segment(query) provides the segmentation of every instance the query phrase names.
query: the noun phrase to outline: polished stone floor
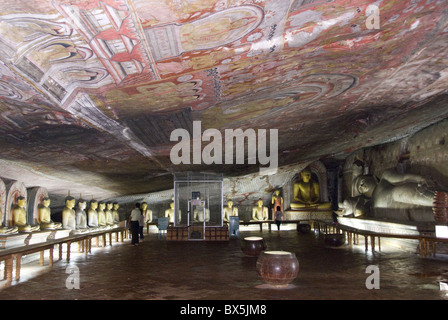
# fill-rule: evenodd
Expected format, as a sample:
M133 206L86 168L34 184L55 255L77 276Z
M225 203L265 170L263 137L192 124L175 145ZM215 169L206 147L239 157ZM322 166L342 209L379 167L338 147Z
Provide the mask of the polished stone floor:
M225 242L169 242L158 239L157 234L146 234L145 239L138 247L131 246L130 241L114 242L112 246L93 248L92 254L74 253L70 262L56 261L52 268L39 266L38 261L23 265L21 279L10 287L0 290L0 299L28 300L32 299L79 300L241 300L312 300L327 299L350 300L381 299L387 300L396 299L442 300L448 298L445 292L440 290L438 281L448 279L448 260L421 258L412 253L400 251L382 244L382 252L365 252L363 243L353 247L346 245L337 249L325 247L322 237L315 233L301 234L294 230L274 231L240 231L240 239L247 236L263 236L269 250L282 250L295 252L300 264L299 276L285 289L268 288L256 272L256 258L245 256L240 249L240 240L236 239ZM366 280L369 276L365 269L371 265L378 267L380 289L366 289ZM65 272L75 267L79 271L79 289L68 289L66 283L70 274Z

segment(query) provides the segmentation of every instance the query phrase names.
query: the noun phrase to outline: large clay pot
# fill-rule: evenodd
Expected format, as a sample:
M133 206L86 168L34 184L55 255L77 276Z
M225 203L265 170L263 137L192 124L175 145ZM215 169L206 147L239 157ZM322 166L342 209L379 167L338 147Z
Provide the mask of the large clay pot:
M324 237L324 241L327 246L334 247L338 247L342 246L345 242L346 241L345 234L335 233L331 233L329 234L325 234Z
M266 250L266 245L264 239L261 237L246 237L242 240L241 244L241 248L244 254L254 257L258 256L262 251Z
M287 251L263 251L259 256L256 265L257 271L260 277L269 285L275 287L286 287L297 277L299 270L299 263L295 254Z

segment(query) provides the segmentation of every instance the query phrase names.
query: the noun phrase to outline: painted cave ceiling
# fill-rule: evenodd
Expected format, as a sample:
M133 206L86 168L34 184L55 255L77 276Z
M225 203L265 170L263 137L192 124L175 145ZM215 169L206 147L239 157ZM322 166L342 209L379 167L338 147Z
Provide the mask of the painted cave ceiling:
M227 177L257 172L259 165L241 164L173 164L169 152L177 142L169 141L174 129L185 129L193 135L193 121L200 121L202 130L216 129L224 134L224 129L277 129L279 166L283 166L329 157L342 157L357 149L392 141L448 117L448 2L444 0L180 0L35 0L1 0L0 8L0 177L21 180L28 186L40 184L52 193L65 194L70 190L101 198L150 192L173 188L173 172L202 170L222 172Z

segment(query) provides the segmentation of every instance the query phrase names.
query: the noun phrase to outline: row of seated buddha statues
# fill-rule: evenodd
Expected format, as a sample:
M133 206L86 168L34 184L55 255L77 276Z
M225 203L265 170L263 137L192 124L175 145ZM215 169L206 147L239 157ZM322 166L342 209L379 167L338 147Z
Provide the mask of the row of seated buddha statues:
M62 211L62 222L56 222L51 219L51 209L50 207L51 201L49 197L44 197L38 205L37 210L37 225L32 225L27 221L26 198L20 195L11 209L12 221L12 226L5 226L3 222L0 226L0 234L8 235L20 232L31 232L62 229L71 230L71 234L81 233L110 228L118 227L120 220L118 210L120 205L116 202L99 202L95 200L90 200L90 207L86 214L87 200L79 199L77 208L75 209L76 202L75 198L68 196L65 200L65 205ZM4 222L4 213L0 208L0 221Z

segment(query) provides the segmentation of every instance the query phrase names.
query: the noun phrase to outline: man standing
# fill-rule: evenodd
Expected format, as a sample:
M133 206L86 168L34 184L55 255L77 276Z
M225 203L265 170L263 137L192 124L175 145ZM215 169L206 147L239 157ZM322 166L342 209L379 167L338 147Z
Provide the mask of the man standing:
M132 237L131 244L134 246L139 244L139 221L142 214L140 208L140 203L136 203L134 208L131 212L131 214L129 218L130 228Z

